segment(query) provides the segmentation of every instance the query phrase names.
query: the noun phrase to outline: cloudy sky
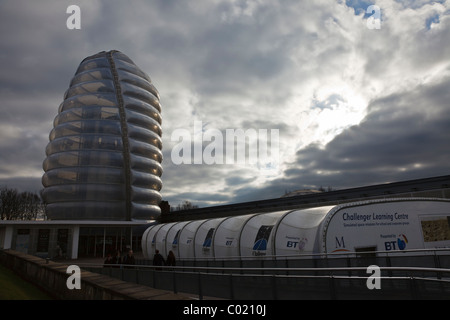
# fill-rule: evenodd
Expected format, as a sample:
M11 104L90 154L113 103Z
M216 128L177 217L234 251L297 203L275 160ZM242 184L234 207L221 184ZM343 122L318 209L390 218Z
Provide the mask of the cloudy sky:
M307 188L330 187L338 189L450 174L450 1L379 1L221 0L85 1L34 1L2 0L0 4L0 110L0 185L38 192L41 188L42 164L50 130L65 91L79 64L86 56L113 49L122 51L150 76L161 97L163 124L163 196L173 207L186 199L201 207L213 205L280 197L287 191ZM175 163L173 150L180 146L179 132L189 133L194 151L194 141L203 142L203 148L212 147L212 140L205 140L205 132L223 133L237 129L256 130L261 146L266 142L260 132L278 132L276 162L260 157L256 163ZM79 5L81 29L67 29L66 22L72 15L66 13L68 5ZM375 11L365 12L370 5L376 5ZM235 146L235 153L247 151ZM216 148L215 155L227 151Z

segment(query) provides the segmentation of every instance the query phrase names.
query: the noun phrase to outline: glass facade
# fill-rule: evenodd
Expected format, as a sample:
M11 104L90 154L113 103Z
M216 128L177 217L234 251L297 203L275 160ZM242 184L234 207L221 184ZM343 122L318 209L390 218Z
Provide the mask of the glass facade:
M115 256L118 251L122 258L128 251L128 249L132 247L134 252L139 252L141 249L138 240L141 238L134 234L132 228L126 227L81 227L79 236L78 257L104 257L108 254Z
M159 204L161 200L162 150L161 109L158 92L147 75L143 72L125 55L117 50L95 54L83 60L77 70L64 97L54 121L54 127L49 136L50 141L46 148L46 158L43 164L44 174L42 180L44 188L42 196L47 206L47 216L53 220L153 220L160 215Z

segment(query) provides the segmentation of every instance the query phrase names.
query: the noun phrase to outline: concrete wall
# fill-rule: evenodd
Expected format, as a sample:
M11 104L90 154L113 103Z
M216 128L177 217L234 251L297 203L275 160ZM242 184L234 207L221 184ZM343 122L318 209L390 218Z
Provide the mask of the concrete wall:
M26 280L38 286L56 299L71 300L103 300L118 299L123 300L127 299L152 300L185 300L191 298L181 294L175 294L170 291L160 290L155 289L145 286L114 279L107 276L86 271L81 270L81 289L68 289L66 282L70 275L66 272L69 265L51 261L12 250L0 250L0 264L9 268Z

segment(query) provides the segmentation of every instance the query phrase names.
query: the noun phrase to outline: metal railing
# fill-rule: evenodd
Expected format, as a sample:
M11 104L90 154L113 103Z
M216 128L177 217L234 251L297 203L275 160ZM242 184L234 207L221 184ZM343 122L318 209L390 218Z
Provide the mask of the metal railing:
M90 271L100 273L126 281L142 284L155 288L198 295L198 299L208 296L226 299L271 300L310 299L450 299L450 268L394 266L379 266L380 276L376 278L380 285L380 289L369 289L367 282L372 276L367 269L368 265L364 266L318 267L272 267L236 266L232 267L214 266L173 266L123 265L117 268L97 265L81 265L79 266ZM325 265L325 259L314 259Z
M373 264L384 267L420 267L443 268L450 268L450 248L440 248L436 249L424 249L377 251L355 252L326 253L286 255L269 255L256 257L252 256L241 256L218 258L213 259L201 258L184 259L177 261L177 266L220 267L254 267L264 268L275 267L284 268L309 267L316 268L339 267L356 267L367 266ZM138 259L136 264L143 265L151 265L153 260Z

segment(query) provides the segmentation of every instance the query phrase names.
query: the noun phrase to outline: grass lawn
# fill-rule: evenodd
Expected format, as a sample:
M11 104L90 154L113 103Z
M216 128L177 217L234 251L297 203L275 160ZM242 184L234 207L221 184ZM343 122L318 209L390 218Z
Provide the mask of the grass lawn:
M52 300L52 298L38 288L32 284L24 280L17 275L12 271L5 267L0 265L0 300Z

